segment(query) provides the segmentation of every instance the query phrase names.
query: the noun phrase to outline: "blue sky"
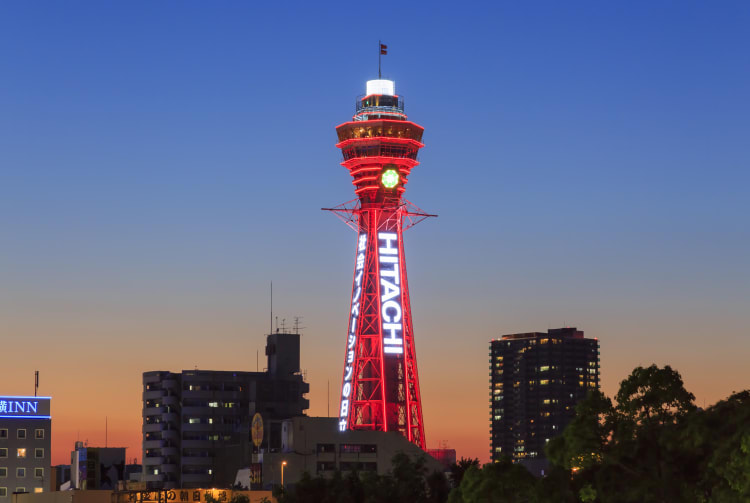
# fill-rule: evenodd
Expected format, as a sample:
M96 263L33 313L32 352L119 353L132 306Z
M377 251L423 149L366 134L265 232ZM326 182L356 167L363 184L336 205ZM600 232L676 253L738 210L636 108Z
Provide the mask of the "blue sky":
M362 4L351 3L149 2L6 2L0 5L0 334L19 355L1 376L10 388L22 388L37 366L61 380L55 396L67 397L64 361L86 352L98 370L124 383L136 426L123 420L122 431L139 430L139 372L161 366L169 369L252 366L268 322L268 283L273 280L279 317L304 316L303 360L312 384L312 413L325 414L326 383L339 387L355 235L320 208L354 199L350 178L339 163L334 126L349 119L366 80L377 77L377 40L389 45L382 69L405 97L408 116L425 127L424 148L405 197L438 217L408 231L406 249L429 442L446 439L472 454L485 439L487 340L505 333L575 325L601 340L604 391L610 393L636 364L672 363L701 400L714 401L746 385L750 293L749 154L750 119L750 5L745 2L527 2ZM437 423L445 391L454 391L478 437ZM32 361L19 357L29 340L48 347ZM113 371L106 362L114 346L129 363ZM451 378L442 374L447 364L457 371Z

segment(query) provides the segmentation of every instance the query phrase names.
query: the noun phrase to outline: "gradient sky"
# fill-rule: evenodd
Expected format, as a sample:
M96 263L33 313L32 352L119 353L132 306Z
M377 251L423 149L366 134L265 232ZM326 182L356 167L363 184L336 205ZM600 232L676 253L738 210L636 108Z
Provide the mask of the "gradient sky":
M701 406L748 387L750 376L750 197L750 2L496 2L476 3L186 2L1 2L0 4L0 394L32 394L34 370L41 370L41 394L53 396L53 463L67 463L76 438L103 446L105 417L109 424L109 445L127 445L129 457L141 457L141 373L148 370L215 369L254 370L269 327L269 282L274 281L274 307L279 318L303 317L303 364L310 385L311 415L326 415L328 381L335 411L342 370L355 235L333 216L319 210L354 198L350 177L339 164L334 126L349 119L366 80L377 77L377 40L389 44L383 76L394 79L410 118L426 128L420 166L411 175L406 198L439 216L407 232L406 249L428 446L446 443L460 455L488 460L488 341L503 334L573 325L600 339L603 389L609 395L635 366L654 363L676 367Z

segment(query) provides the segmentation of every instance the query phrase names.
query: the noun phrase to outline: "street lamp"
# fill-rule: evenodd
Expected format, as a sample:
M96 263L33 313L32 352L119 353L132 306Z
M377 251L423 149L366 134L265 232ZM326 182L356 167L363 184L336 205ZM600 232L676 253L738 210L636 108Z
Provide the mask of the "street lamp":
M282 461L281 466L281 485L283 490L284 482L284 468L287 464L287 462L286 461Z

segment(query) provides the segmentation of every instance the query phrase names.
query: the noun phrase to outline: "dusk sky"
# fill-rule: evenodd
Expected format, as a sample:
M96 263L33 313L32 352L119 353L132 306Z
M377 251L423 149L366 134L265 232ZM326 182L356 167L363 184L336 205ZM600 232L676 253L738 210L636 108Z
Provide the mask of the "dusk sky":
M602 389L609 396L636 365L669 364L678 370L702 407L749 386L750 368L750 2L429 2L421 3L243 2L1 2L0 4L0 395L33 395L34 370L41 371L40 395L52 396L53 464L67 463L76 439L103 446L107 416L109 445L127 446L129 458L141 458L141 372L190 369L255 370L269 327L269 283L274 282L274 313L288 325L302 316L302 364L311 387L309 415L326 415L329 381L332 413L338 407L356 234L321 208L354 199L351 179L341 163L334 127L352 118L356 97L377 74L377 40L389 45L382 72L405 98L408 117L426 128L419 164L413 171L404 197L438 217L405 232L406 252L428 448L445 443L462 456L489 460L488 341L506 334L574 325L601 342Z

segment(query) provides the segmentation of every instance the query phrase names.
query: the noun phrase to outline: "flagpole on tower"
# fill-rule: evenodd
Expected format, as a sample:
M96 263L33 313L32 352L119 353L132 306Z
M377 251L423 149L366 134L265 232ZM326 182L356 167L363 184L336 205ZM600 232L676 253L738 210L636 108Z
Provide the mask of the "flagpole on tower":
M379 39L379 58L378 79L382 79L381 68L381 63L382 55L387 55L387 45L383 44Z

